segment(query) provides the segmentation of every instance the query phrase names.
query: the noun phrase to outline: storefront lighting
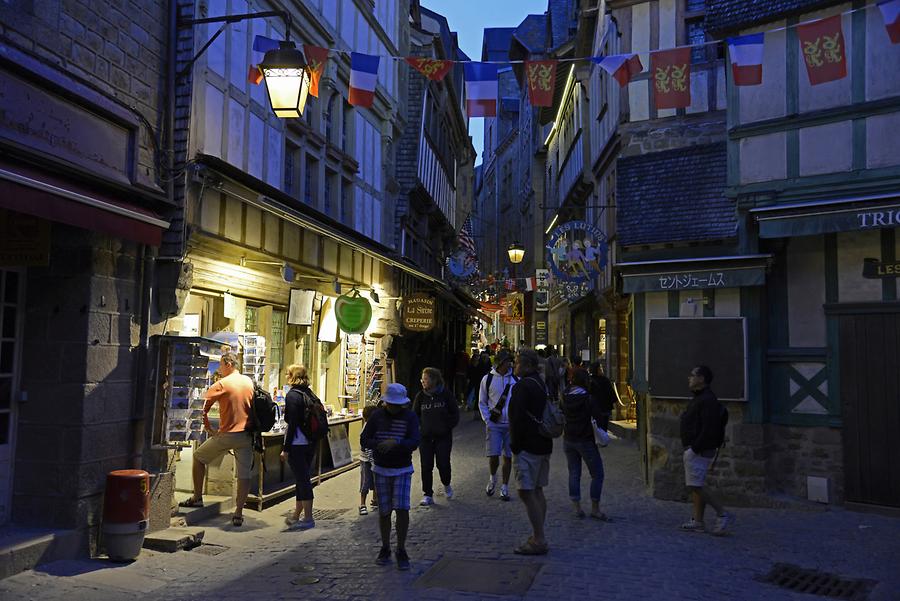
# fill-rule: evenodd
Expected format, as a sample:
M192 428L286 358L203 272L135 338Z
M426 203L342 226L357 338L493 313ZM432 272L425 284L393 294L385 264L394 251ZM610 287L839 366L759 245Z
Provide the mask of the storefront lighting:
M310 84L311 80L308 67L302 53L298 50L293 42L287 41L281 41L278 49L267 51L259 67L263 74L266 87L272 109L277 118L301 118L303 114L309 93Z
M524 246L517 242L515 242L508 247L508 254L510 262L514 264L518 264L522 262L525 252Z
M373 288L370 292L370 297L376 305L380 303L380 299L378 294L377 293Z

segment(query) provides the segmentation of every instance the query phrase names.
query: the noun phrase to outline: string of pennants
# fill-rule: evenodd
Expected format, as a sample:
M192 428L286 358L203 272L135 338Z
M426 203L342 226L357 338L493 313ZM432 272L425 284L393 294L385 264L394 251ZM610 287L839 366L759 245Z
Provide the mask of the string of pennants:
M495 117L497 113L498 79L498 65L523 64L532 106L552 106L554 83L558 64L589 59L600 66L623 87L645 69L638 54L629 54L546 60L459 61L417 57L395 57L349 52L351 60L349 103L354 106L371 107L374 101L380 58L403 60L429 80L440 81L448 74L454 63L463 63L464 69L468 118ZM763 80L763 50L765 35L795 27L811 86L846 78L847 72L842 16L877 6L882 14L891 44L900 44L900 0L881 0L875 4L849 10L834 16L779 28L765 32L729 38L726 41L734 86L760 85ZM649 52L651 79L655 86L656 109L688 108L691 103L690 80L692 48L721 43L715 40L696 44ZM346 51L303 44L311 76L310 94L318 98L318 87L330 53L346 54ZM253 51L262 53L279 47L277 40L258 35L254 38ZM259 85L263 75L257 65L250 65L248 77L250 82Z

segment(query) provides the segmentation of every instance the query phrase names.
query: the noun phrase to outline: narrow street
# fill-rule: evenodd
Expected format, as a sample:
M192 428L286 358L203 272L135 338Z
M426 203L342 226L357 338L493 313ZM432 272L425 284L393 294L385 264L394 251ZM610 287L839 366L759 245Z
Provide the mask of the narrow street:
M289 500L258 514L249 510L243 529L233 529L224 516L205 523L204 544L195 550L170 554L144 551L136 562L122 566L102 560L60 561L0 581L0 597L8 599L174 600L195 599L477 599L481 598L695 600L743 599L750 600L814 599L823 597L796 593L759 581L779 562L855 579L877 580L868 600L900 599L900 521L886 517L812 505L805 509L736 509L737 521L732 533L723 538L678 532L677 526L688 516L688 505L650 499L640 481L637 445L616 439L603 452L607 476L602 507L615 520L609 524L573 517L567 497L565 460L557 440L548 490L548 532L551 548L549 555L532 559L514 555L511 550L529 534L523 506L515 497L508 503L485 495L486 470L482 452L482 426L465 413L455 441L453 458L455 499L436 497L436 506L412 509L408 549L413 563L410 573L373 564L378 547L377 515L357 516L357 469L332 479L316 489L317 527L307 532L283 532L282 519L293 501ZM442 575L429 574L431 589L422 577L441 560ZM420 501L418 473L413 479L413 505ZM522 567L525 579L517 582L513 569ZM476 563L450 565L450 560L472 560ZM496 597L495 591L522 591ZM582 488L586 496L588 481L583 479ZM312 575L317 583L301 582Z

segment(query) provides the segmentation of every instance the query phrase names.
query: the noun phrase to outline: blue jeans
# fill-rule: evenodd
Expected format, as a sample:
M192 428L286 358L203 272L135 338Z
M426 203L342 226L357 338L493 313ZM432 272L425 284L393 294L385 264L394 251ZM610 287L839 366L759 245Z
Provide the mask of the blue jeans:
M604 475L604 471L602 459L596 443L592 440L580 441L574 441L564 440L564 450L567 460L569 479L569 496L572 501L581 501L581 485L582 459L587 466L591 476L590 495L592 501L599 501L601 497Z

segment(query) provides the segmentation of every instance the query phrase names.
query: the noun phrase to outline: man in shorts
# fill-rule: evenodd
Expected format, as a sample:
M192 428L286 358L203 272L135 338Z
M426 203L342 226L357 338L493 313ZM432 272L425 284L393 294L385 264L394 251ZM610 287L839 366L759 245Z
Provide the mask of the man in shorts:
M392 511L396 513L397 552L396 556L398 570L410 570L410 562L405 546L409 523L411 481L413 472L412 453L419 446L420 438L418 418L409 407L410 403L405 386L397 383L388 384L382 399L384 406L374 411L364 427L360 437L360 447L373 450L373 470L375 481L375 492L378 499L379 523L382 545L375 562L380 565L387 565L391 560L390 537Z
M537 422L541 419L548 396L548 391L538 375L538 355L533 349L523 349L518 352L515 361L515 373L520 379L513 389L509 404L509 415L511 442L511 449L514 455L513 464L519 496L524 503L533 533L525 543L514 549L515 553L526 555L543 555L549 551L544 532L547 505L543 490L549 483L549 464L552 451L552 440L539 433Z
M706 365L699 365L691 370L688 379L688 385L694 396L687 408L680 418L680 431L684 452L685 480L692 500L693 514L689 521L681 525L681 530L689 532L705 532L704 513L707 504L711 505L718 515L712 534L722 536L734 519L733 514L728 513L705 484L707 474L714 462L719 448L724 443L724 432L728 412L709 387L713 377L711 370Z
M486 488L486 496L493 496L497 481L497 471L502 453L503 458L502 479L500 498L504 501L510 501L508 485L510 477L512 452L510 446L509 407L508 403L513 387L518 379L512 372L512 355L507 349L501 349L497 354L494 366L488 375L484 376L479 387L479 410L486 427L485 440L485 453L489 460L490 478Z
M229 451L234 451L237 482L235 510L232 519L233 526L240 527L243 523L242 511L249 492L252 456L250 435L247 431L249 415L254 389L254 381L238 372L238 356L233 351L222 354L219 373L222 377L206 391L203 417L205 429L211 436L197 448L193 455L192 474L194 495L178 504L182 507L203 507L202 493L208 464L216 461ZM218 430L213 430L208 418L208 412L218 402L220 419Z

